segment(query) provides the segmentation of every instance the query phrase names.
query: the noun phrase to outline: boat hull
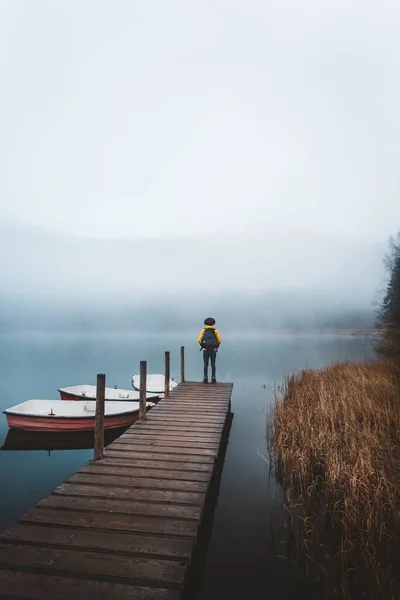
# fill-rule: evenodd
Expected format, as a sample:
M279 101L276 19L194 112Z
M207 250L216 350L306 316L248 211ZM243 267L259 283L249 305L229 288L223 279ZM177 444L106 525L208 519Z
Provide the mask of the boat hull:
M8 424L9 428L30 431L90 431L95 429L95 416L81 417L58 417L52 418L28 415L6 414ZM109 429L122 428L127 427L135 422L138 418L139 412L135 411L130 413L106 416L104 418L104 428Z

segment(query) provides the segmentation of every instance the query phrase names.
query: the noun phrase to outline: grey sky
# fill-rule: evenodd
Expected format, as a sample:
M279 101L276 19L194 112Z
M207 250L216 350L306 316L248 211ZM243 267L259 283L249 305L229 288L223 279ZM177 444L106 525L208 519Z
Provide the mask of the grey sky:
M185 0L156 1L86 0L1 0L0 5L0 176L1 218L4 222L34 225L55 233L100 237L153 236L183 237L215 232L284 235L286 231L333 233L382 241L397 231L400 220L399 178L400 100L400 5L397 0L320 0L213 0L196 3Z

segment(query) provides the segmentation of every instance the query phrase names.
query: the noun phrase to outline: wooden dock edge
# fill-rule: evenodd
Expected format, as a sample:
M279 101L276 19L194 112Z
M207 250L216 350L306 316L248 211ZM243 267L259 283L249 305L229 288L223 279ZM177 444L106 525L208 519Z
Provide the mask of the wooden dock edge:
M234 415L230 410L227 414L223 435L221 441L220 450L207 494L203 513L199 528L198 538L193 550L192 559L188 567L184 584L179 600L193 600L198 592L202 581L207 555L208 547L212 534L216 508L218 503L219 493L226 453L228 447L229 437Z

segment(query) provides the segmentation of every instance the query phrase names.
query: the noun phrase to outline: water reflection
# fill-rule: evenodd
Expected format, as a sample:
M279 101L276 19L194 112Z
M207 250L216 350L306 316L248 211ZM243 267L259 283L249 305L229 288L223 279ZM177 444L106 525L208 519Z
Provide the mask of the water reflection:
M42 450L46 451L50 454L55 450L81 450L94 448L94 431L74 432L47 432L23 431L10 429L0 450L7 451L16 451L20 450L27 451L35 451ZM104 442L105 446L110 444L124 432L127 428L118 428L120 429L104 430Z

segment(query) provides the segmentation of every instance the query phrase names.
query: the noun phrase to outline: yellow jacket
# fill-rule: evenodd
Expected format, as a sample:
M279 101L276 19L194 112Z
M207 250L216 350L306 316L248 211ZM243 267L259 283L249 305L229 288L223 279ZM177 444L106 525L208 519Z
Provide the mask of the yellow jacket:
M205 326L201 331L199 336L198 339L198 343L201 344L205 330L208 329L214 329L217 340L219 344L223 341L222 340L219 331L213 326ZM204 350L203 347L202 350Z

